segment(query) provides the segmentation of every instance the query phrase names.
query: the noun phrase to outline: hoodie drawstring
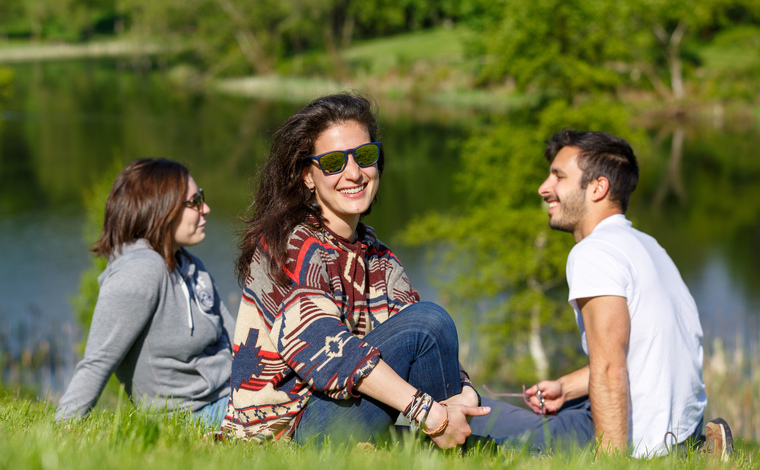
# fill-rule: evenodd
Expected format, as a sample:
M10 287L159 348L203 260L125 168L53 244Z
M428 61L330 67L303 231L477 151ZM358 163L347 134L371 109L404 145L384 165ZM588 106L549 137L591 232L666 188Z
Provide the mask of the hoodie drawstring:
M188 325L190 329L191 337L193 330L194 326L192 317L191 306L190 294L184 276L180 276L182 277L181 287L184 294L186 298L187 304Z

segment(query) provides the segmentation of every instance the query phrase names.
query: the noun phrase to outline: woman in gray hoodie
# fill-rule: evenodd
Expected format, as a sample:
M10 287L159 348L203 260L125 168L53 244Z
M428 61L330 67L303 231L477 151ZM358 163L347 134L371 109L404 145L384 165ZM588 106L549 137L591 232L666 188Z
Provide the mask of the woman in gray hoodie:
M217 425L223 420L230 389L231 340L235 322L220 298L212 278L199 259L183 248L199 244L205 237L205 217L210 211L199 188L184 165L165 159L142 159L131 163L121 172L112 188L106 204L103 232L91 251L108 259L108 265L99 278L100 289L92 320L84 356L58 406L56 420L63 420L86 415L96 403L110 375L114 372L130 397L141 407L167 411L189 409L208 424Z

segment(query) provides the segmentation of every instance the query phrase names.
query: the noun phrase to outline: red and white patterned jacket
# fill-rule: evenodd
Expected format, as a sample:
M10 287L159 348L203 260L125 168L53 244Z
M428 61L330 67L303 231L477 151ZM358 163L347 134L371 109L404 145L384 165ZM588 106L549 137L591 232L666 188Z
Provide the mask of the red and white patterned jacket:
M379 241L371 228L359 223L357 242L351 243L326 229L316 230L303 225L297 226L289 238L285 271L291 283L285 287L277 283L269 271L269 254L261 245L253 256L240 307L234 339L231 381L231 395L222 429L238 437L262 439L292 434L299 415L315 389L337 399L345 399L355 395L352 388L363 377L369 374L380 358L380 351L361 341L373 328L412 303L419 301L419 295L410 283L402 265L390 249Z

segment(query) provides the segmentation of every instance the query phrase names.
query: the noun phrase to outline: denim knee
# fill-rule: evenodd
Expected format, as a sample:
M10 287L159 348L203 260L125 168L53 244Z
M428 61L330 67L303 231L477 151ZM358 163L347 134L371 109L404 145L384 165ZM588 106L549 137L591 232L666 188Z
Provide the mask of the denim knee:
M408 327L420 332L426 333L435 338L441 340L445 343L446 340L458 343L457 333L455 324L453 320L446 310L438 304L427 301L421 301L406 307L401 313L407 314L405 321Z

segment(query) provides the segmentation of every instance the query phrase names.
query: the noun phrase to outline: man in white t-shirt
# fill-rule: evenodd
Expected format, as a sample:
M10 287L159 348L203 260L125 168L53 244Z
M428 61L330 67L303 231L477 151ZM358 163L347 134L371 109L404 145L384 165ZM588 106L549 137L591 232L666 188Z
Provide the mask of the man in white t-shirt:
M567 261L569 301L575 312L584 351L589 355L589 365L553 381L543 381L526 391L535 406L541 398L547 413L561 415L567 402L588 396L595 435L603 452L629 452L638 457L662 454L672 445L701 435L706 399L702 373L702 331L696 305L672 260L654 238L633 228L624 215L630 196L638 183L638 164L628 142L605 133L565 131L554 135L547 143L545 156L551 164L550 174L537 191L548 204L549 225L554 229L572 233L576 242ZM719 419L708 423L707 436L719 453L731 452L732 440L726 421Z

